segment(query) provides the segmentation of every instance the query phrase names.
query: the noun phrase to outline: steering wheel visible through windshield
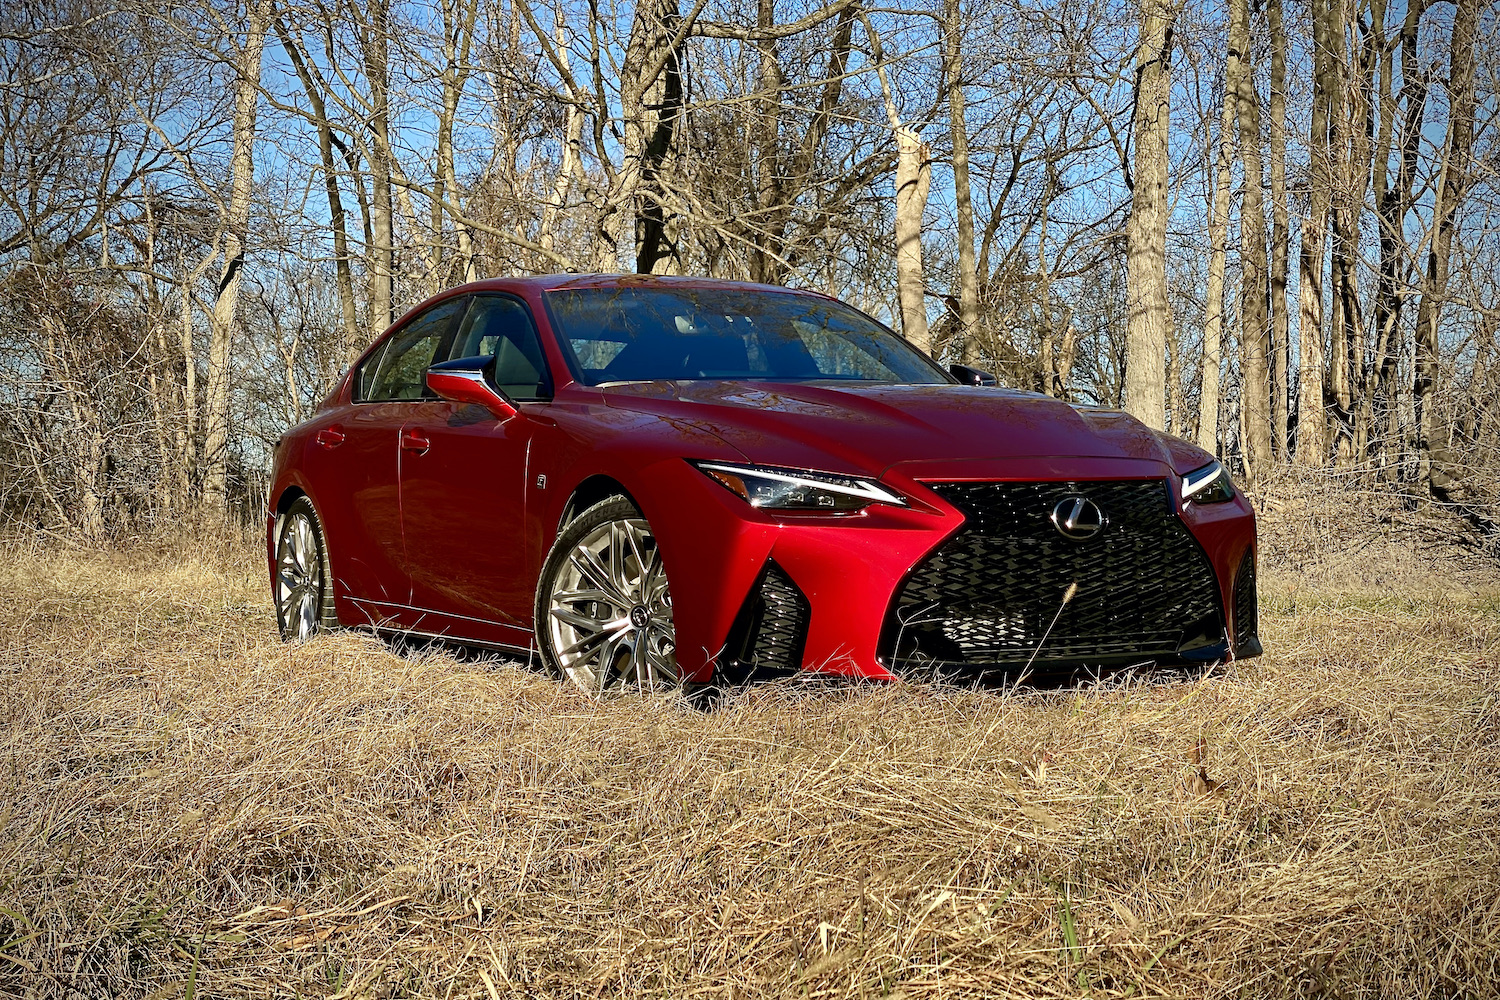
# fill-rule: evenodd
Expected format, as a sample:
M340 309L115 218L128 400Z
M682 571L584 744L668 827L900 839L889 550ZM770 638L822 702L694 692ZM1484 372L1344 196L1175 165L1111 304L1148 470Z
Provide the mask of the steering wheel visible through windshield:
M800 294L689 286L559 289L548 294L548 305L560 340L570 350L579 381L592 386L613 382L661 380L854 381L897 383L942 384L952 381L933 363L871 318L834 300Z

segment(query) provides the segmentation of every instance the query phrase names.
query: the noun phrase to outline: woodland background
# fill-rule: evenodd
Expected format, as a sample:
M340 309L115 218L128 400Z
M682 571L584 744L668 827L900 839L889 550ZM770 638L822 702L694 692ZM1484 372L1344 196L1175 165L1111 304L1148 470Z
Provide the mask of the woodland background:
M435 291L474 277L571 269L703 274L819 288L873 312L939 358L994 369L1006 383L1130 411L1216 451L1251 481L1296 465L1450 504L1491 532L1500 515L1500 326L1496 7L1479 1L1125 0L934 0L904 8L853 0L640 0L340 2L336 0L21 0L0 11L0 510L33 530L90 540L130 536L205 516L259 517L271 442L314 407L354 356L397 315Z
M842 997L1499 997L1500 773L1500 428L1496 4L1374 1L938 0L907 8L864 0L417 2L317 0L9 0L0 6L0 539L0 996L33 997ZM706 273L825 289L879 316L940 358L994 369L1005 383L1129 410L1219 452L1251 491L1259 515L1261 657L1186 674L1163 670L1017 684L998 690L797 681L750 685L704 711L672 696L595 700L528 668L344 631L289 645L276 635L258 530L270 446L393 318L431 293L471 277L569 269Z

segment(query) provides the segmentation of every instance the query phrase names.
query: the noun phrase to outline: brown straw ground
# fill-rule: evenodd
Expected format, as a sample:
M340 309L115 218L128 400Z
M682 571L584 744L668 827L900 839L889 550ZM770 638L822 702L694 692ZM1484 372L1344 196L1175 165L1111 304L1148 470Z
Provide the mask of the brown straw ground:
M1374 583L1318 584L1263 564L1263 658L1194 677L1150 674L1068 689L786 684L757 686L708 711L667 697L596 704L523 667L428 652L399 655L371 637L345 633L290 647L275 639L260 558L250 546L133 545L107 554L10 546L0 564L0 671L5 691L0 748L0 995L91 997L961 997L1500 996L1500 586L1415 559Z

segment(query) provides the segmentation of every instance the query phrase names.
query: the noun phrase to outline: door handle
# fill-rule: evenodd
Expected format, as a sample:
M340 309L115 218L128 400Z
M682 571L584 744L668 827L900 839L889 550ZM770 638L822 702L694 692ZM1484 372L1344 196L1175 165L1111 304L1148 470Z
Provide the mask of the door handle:
M330 450L337 447L345 441L346 435L341 427L334 426L320 430L315 436L316 443L325 448Z
M431 445L429 438L419 430L413 429L402 431L400 442L401 449L414 452L419 455L424 454L428 451Z

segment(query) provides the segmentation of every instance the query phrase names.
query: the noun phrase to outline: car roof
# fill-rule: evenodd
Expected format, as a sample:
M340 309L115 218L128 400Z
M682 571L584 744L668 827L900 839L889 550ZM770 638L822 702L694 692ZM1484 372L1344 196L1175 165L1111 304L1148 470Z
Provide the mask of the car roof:
M551 291L562 289L613 289L661 287L717 289L799 294L826 298L830 297L818 292L759 283L716 279L704 277L631 274L589 274L566 273L545 275L506 277L480 280L449 291L513 291L523 288Z

